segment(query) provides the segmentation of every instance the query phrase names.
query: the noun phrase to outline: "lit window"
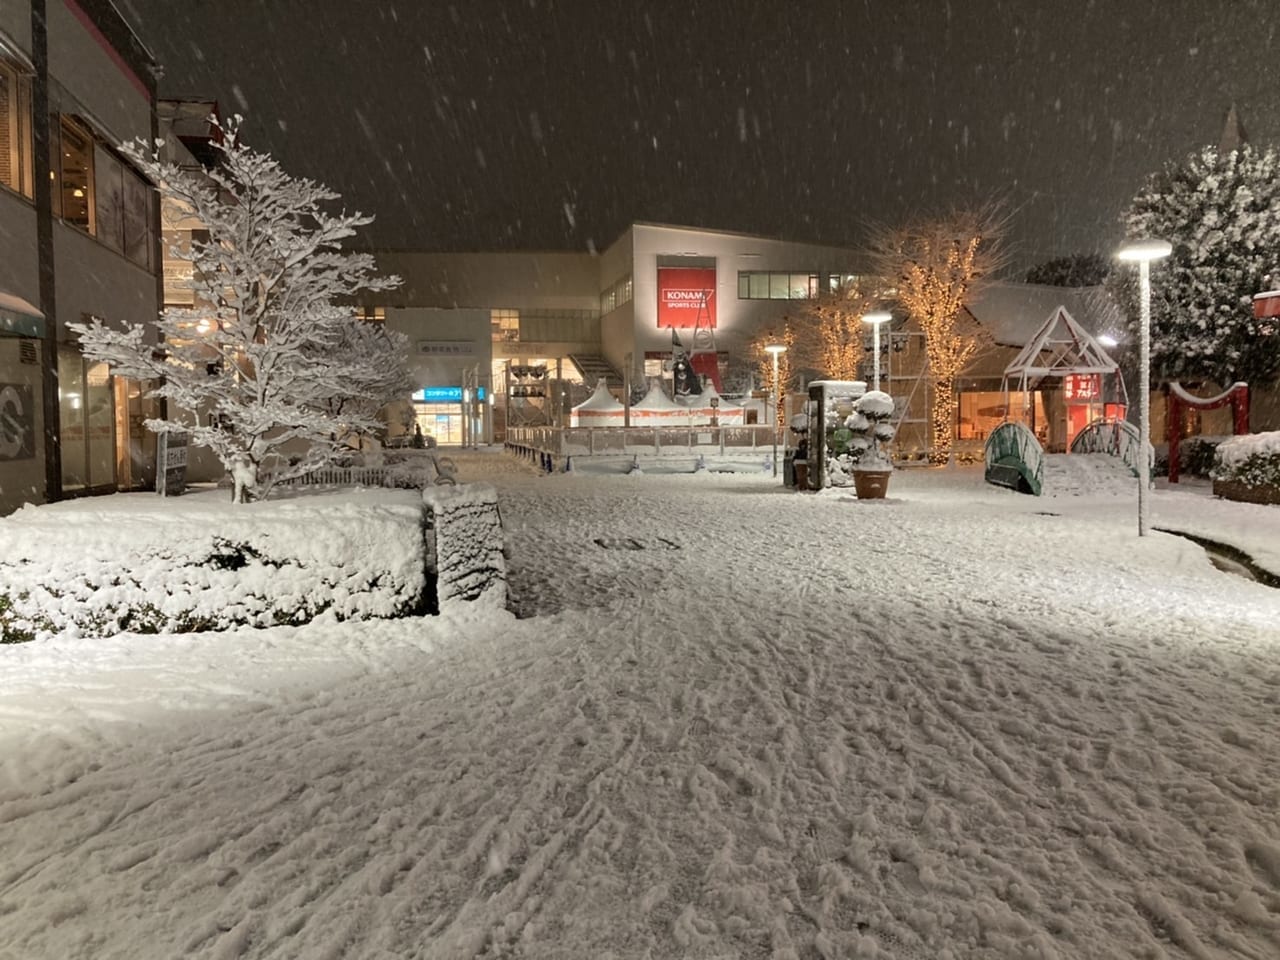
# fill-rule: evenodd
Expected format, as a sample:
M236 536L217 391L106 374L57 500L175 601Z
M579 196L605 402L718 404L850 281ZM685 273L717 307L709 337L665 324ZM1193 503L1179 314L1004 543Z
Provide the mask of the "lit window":
M60 161L61 171L61 216L64 221L80 228L91 234L95 233L93 186L93 145L90 136L76 125L64 119L61 125Z
M29 198L33 195L30 112L30 85L27 77L10 64L0 61L0 184Z
M377 306L358 306L355 311L355 317L358 321L381 324L385 323L386 315L385 307Z
M491 330L493 342L519 342L519 311L514 309L492 309L491 314Z

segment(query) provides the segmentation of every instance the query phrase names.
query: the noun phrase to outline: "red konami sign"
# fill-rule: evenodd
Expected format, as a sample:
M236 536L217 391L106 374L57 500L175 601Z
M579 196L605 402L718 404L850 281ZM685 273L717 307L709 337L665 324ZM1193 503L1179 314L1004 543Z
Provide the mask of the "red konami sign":
M1074 403L1093 401L1099 399L1101 395L1100 375L1096 374L1068 374L1063 377L1063 390L1065 402Z
M1259 319L1280 317L1280 290L1270 291L1256 295L1253 299L1253 310L1255 318Z
M716 325L716 269L712 268L658 268L658 303L657 324L659 328L693 328L699 326L714 329Z

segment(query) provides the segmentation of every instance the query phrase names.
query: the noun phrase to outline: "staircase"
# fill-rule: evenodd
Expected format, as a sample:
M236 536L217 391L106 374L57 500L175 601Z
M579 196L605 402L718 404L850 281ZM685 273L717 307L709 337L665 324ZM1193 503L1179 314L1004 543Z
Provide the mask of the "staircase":
M621 373L614 368L604 356L597 355L573 354L568 357L581 374L584 384L593 389L599 378L604 378L608 386L612 388L620 388L624 386L624 379Z

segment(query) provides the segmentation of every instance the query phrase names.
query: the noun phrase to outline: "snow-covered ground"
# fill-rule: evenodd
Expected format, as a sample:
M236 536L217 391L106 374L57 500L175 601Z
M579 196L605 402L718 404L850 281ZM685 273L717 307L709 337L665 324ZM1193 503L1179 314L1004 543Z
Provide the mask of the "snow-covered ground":
M1052 458L1041 499L984 485L978 469L898 471L885 502L858 502L841 490L798 495L765 475L542 476L498 453L457 456L463 478L494 483L502 499L514 615L461 612L443 618L94 641L64 639L0 648L0 958L780 958L1276 958L1280 948L1280 591L1217 571L1196 544L1164 533L1138 539L1134 481L1104 458ZM1201 485L1156 490L1154 524L1237 545L1280 574L1280 509L1214 501Z

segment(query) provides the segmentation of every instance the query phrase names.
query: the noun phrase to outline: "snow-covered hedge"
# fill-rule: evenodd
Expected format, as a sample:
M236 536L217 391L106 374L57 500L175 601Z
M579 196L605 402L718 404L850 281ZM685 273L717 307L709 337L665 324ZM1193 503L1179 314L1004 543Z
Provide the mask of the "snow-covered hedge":
M1233 437L1220 443L1216 449L1212 474L1214 480L1233 481L1252 487L1267 485L1280 487L1280 431Z
M1212 476L1214 494L1227 499L1262 504L1280 504L1280 431L1235 437L1218 445Z
M344 491L341 495L302 497L232 506L222 493L166 501L147 494L129 494L26 508L0 521L0 641L15 642L54 634L100 636L121 632L168 633L304 622L322 616L343 620L403 616L434 606L428 581L422 496L413 491Z

